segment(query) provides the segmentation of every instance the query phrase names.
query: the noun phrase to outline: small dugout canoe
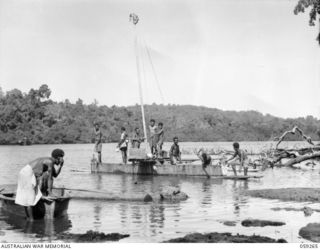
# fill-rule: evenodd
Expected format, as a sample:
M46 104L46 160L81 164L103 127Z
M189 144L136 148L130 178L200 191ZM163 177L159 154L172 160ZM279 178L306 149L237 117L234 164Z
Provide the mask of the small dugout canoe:
M65 216L67 213L70 197L64 195L64 188L55 188L52 193L56 196L52 198L52 202L42 199L40 199L38 203L33 207L33 216L35 220L47 219L51 220L52 219L59 218ZM4 190L0 194L0 199L2 202L2 209L6 212L19 217L26 218L27 214L25 210L25 207L17 204L15 204L15 197L16 193L11 191Z

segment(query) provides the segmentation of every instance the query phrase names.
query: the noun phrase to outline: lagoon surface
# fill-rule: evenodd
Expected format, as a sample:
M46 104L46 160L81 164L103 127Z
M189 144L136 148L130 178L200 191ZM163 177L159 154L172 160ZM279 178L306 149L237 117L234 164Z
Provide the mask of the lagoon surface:
M103 190L114 193L150 193L151 195L159 192L160 188L173 185L178 186L191 197L187 201L176 203L159 203L123 202L71 200L69 206L68 217L53 222L27 223L12 217L0 210L0 242L59 242L55 235L58 232L82 233L91 230L107 233L114 232L131 235L119 242L159 242L182 236L194 232L228 232L249 235L254 234L278 239L283 238L290 242L308 242L298 236L299 229L310 223L320 221L320 212L315 212L310 216L306 217L302 211L272 211L276 207L290 207L301 208L305 206L320 209L320 203L285 202L248 197L242 192L249 189L279 188L288 187L320 187L320 176L319 169L311 170L299 170L280 168L268 169L262 173L264 178L247 181L221 180L212 180L200 177L168 177L101 174L90 174L90 162L93 152L93 144L78 144L74 145L43 145L21 146L0 146L0 184L16 184L18 172L26 163L38 157L49 156L52 150L56 148L62 148L66 153L64 166L60 175L55 181L54 185L74 188ZM248 218L284 221L286 225L278 227L242 227L241 221ZM207 143L179 143L182 149L191 152L193 148L232 149L232 142ZM103 144L103 162L121 162L120 153L116 152L114 143ZM262 147L270 147L271 142L248 142L241 143L241 147L250 151L258 152ZM235 221L237 226L225 226L223 221ZM297 146L297 142L285 142L283 146ZM164 147L167 151L170 147L170 143L166 143Z

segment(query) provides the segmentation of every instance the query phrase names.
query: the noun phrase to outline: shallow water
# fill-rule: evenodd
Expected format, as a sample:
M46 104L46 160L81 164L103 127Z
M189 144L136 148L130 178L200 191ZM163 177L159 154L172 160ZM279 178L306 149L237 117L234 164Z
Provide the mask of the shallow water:
M32 242L47 241L56 242L56 232L84 233L89 230L93 230L108 233L114 232L130 234L130 238L125 238L120 242L159 242L173 238L180 237L192 232L228 232L249 235L255 234L275 238L283 238L290 242L307 242L298 236L299 229L309 223L320 221L320 213L314 212L310 217L305 217L303 211L272 211L273 207L293 207L300 208L307 205L319 209L319 203L307 203L285 202L248 197L242 192L251 189L290 187L320 187L320 177L319 170L313 170L269 169L262 173L264 177L258 180L243 181L225 180L209 180L199 177L163 177L120 175L98 174L90 174L90 160L92 156L93 145L38 145L22 147L18 146L0 146L0 184L14 184L20 169L29 161L37 157L48 155L55 148L60 147L66 151L65 165L60 176L55 180L55 186L62 186L73 188L105 190L114 193L149 193L153 195L159 192L160 188L172 185L178 186L191 197L186 201L172 204L165 203L118 202L71 200L69 206L68 217L52 222L28 223L9 216L4 212L0 210L0 242ZM283 221L287 225L279 227L241 227L241 221L248 218ZM120 162L120 154L115 151L115 144L103 144L103 162ZM187 149L206 147L231 149L231 143L181 143L181 147ZM243 148L253 151L257 151L269 143L258 142L241 143ZM236 226L224 226L222 221L236 221ZM170 144L166 144L164 148L169 148ZM294 145L298 143L285 143Z

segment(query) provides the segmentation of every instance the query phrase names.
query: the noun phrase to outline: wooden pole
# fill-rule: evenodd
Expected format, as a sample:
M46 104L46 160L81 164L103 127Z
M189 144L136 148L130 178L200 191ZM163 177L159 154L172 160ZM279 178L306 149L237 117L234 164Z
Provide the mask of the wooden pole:
M130 15L130 19L132 22L134 27L135 39L134 38L135 50L136 59L137 73L138 79L139 93L141 109L142 117L143 128L144 136L145 140L144 141L146 152L148 152L148 146L147 132L145 119L145 115L143 97L142 84L141 69L139 55L139 48L138 41L139 43L136 27L135 27L139 20L138 16L133 13L131 14Z

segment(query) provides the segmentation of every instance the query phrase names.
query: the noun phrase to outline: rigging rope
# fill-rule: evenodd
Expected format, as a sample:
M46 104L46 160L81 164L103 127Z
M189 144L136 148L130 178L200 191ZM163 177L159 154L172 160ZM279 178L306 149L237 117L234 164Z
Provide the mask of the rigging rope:
M162 103L164 103L165 102L163 94L160 86L160 82L157 75L153 62L151 56L149 48L146 44L145 39L144 42L146 50L151 66L154 76L158 89L158 91L159 91Z

